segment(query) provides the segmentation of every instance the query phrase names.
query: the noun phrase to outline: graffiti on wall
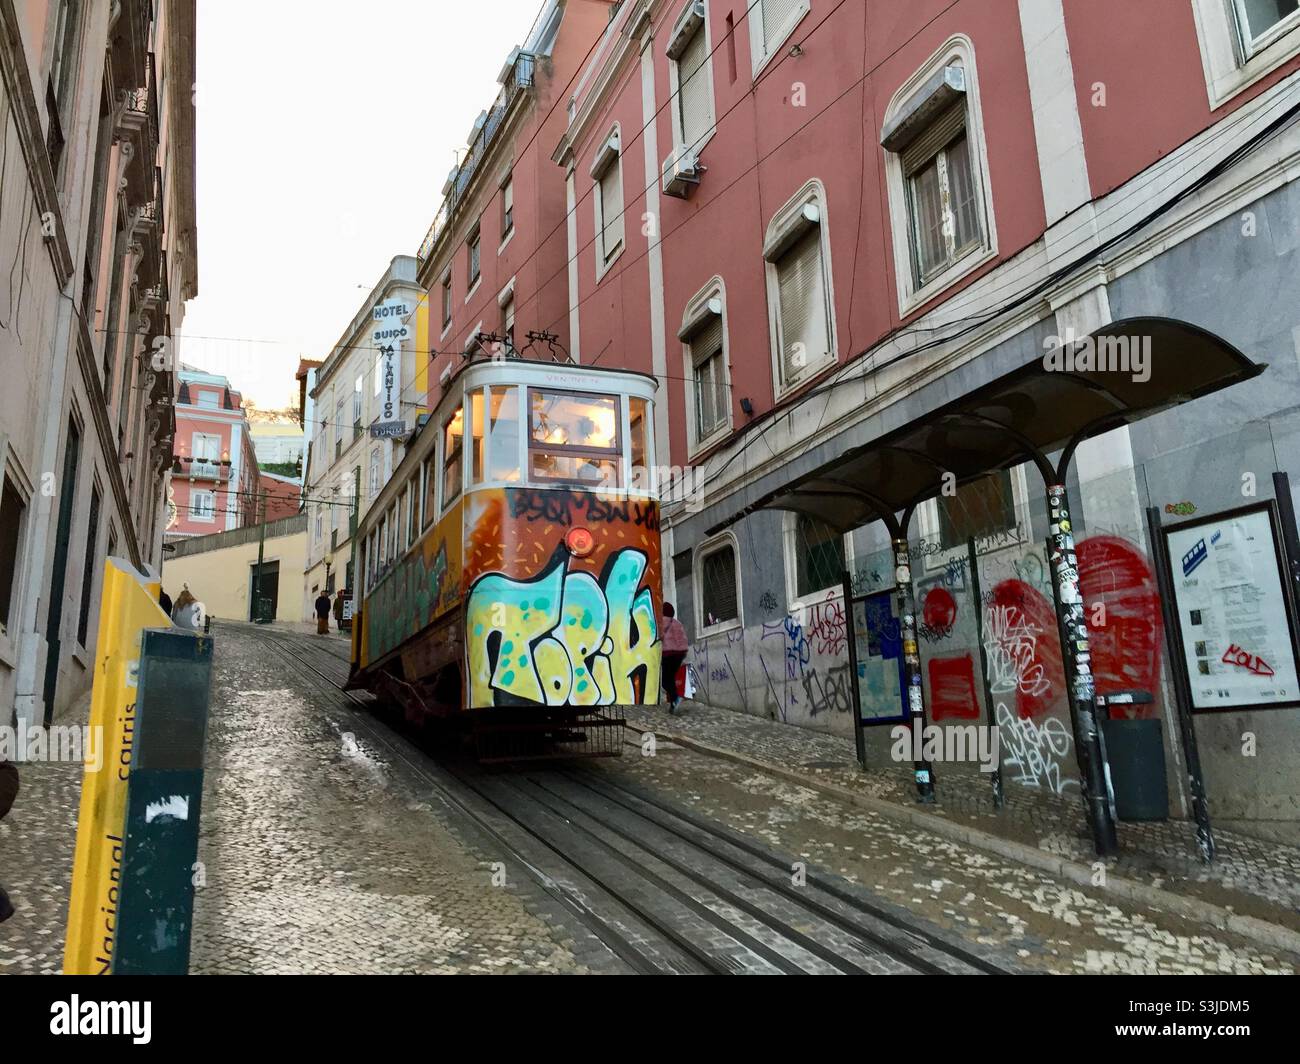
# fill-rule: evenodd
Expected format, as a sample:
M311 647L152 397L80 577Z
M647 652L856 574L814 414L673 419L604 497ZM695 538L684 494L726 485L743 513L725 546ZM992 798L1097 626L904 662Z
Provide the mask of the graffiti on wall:
M955 656L930 658L928 662L928 676L931 700L931 719L936 722L948 719L979 719L980 708L976 692L974 661L970 653Z
M660 651L654 605L650 589L641 585L647 568L647 555L632 547L614 553L599 578L587 571L570 571L568 550L559 548L544 571L530 580L516 580L500 573L481 574L470 589L466 614L466 642L472 706L487 706L510 700L552 705L629 705L656 698L660 683Z
M1047 717L1041 721L1015 716L1003 701L997 704L997 717L1004 769L1012 781L1027 787L1048 789L1059 796L1071 787L1079 788L1078 780L1070 777L1069 758L1073 743L1070 731L1059 717Z

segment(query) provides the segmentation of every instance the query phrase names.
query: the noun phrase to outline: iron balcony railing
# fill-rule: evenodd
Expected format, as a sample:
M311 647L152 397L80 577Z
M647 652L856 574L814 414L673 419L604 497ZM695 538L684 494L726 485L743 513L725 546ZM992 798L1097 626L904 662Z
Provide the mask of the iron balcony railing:
M449 190L419 249L419 258L424 261L429 257L448 220L462 200L511 107L519 97L533 86L537 58L532 53L520 52L506 81L469 147L466 157L456 170Z

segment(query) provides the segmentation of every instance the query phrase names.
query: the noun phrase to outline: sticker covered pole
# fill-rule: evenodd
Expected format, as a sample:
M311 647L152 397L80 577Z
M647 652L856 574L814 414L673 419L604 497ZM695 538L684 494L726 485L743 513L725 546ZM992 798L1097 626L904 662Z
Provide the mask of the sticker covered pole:
M1054 599L1060 636L1067 697L1071 714L1085 810L1096 851L1101 856L1114 855L1118 850L1115 822L1111 812L1105 777L1106 770L1098 730L1091 654L1082 598L1079 588L1078 564L1064 484L1057 483L1048 485L1047 496L1050 523L1048 551Z
M924 756L925 713L914 598L907 539L901 534L893 537L892 542L901 636L910 724L912 730L914 750L918 751L914 765L914 777L919 801L929 804L935 802L934 775L932 765Z

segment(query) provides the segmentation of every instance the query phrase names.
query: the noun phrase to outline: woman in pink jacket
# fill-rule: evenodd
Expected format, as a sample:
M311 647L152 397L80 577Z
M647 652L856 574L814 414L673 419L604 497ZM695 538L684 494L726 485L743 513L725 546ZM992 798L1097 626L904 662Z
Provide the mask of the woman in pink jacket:
M661 645L662 651L661 678L662 686L668 698L670 713L675 713L680 703L680 699L677 687L677 675L689 649L687 635L683 625L676 619L674 606L666 601L663 605L664 624Z

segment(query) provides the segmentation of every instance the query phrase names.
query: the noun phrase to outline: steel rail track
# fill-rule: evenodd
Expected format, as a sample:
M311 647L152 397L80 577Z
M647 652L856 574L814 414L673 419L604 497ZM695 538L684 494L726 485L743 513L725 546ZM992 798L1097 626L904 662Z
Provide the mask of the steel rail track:
M392 728L360 711L374 704L367 695L342 690L348 662L328 648L261 629L258 634L334 695L346 698L361 730L434 790L446 805L471 821L600 942L632 970L640 973L825 972L1013 973L1016 969L872 902L831 878L808 871L802 886L792 884L790 862L738 832L584 768L507 773L439 763L438 770L479 801L476 809L428 768L429 756ZM559 870L543 868L547 860L560 862ZM543 860L524 851L541 847Z

